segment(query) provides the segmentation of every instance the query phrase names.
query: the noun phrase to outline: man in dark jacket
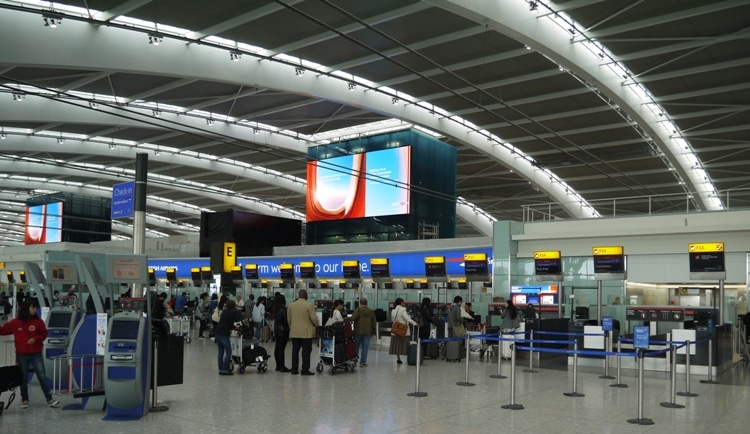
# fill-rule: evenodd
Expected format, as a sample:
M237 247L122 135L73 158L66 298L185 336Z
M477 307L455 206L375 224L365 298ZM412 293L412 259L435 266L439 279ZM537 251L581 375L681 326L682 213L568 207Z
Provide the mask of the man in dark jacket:
M359 301L359 306L352 312L351 320L354 321L354 338L358 354L362 346L360 360L360 367L367 367L367 357L370 339L371 336L375 335L376 331L377 322L374 311L368 307L368 300L362 296Z

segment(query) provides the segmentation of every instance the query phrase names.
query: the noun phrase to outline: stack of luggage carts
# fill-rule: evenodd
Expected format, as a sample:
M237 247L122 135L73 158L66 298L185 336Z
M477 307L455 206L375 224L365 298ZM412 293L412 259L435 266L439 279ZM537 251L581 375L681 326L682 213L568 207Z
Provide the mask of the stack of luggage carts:
M354 371L357 364L358 358L357 350L354 341L354 332L353 323L345 321L333 324L327 327L319 327L318 332L320 340L320 359L316 369L318 373L322 373L326 365L331 366L330 374L335 375L340 368L346 371Z
M234 365L238 364L238 373L243 374L247 366L256 366L259 372L267 372L267 361L270 357L265 349L260 345L258 340L252 335L252 329L247 320L243 320L241 325L237 331L233 331L230 337L230 342L232 350L232 359L230 363L230 372L234 371Z

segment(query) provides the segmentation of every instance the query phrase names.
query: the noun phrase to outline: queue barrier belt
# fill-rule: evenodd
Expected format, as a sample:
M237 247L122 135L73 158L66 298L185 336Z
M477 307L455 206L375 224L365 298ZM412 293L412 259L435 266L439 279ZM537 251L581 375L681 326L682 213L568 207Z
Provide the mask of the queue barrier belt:
M537 334L543 335L544 334L550 335L569 336L592 336L603 337L606 335L603 333L578 333L564 332L542 331L536 331L535 329L534 333Z

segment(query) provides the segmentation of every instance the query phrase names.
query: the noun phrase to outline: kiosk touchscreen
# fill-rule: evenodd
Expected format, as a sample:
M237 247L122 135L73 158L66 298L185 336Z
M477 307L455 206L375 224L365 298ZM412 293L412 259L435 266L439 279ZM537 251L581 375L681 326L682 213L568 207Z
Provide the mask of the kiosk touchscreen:
M104 366L104 384L107 405L105 420L131 420L140 418L146 413L148 406L147 394L148 390L147 376L148 372L148 338L149 328L143 315L144 299L127 299L121 301L122 312L113 316L109 322L105 347Z
M69 307L55 307L51 309L47 318L47 324L48 336L44 343L44 359L46 372L54 373L53 358L67 354L68 349L70 342L70 338L77 323L78 317L78 312ZM60 374L60 386L67 384L68 379L67 370L63 370Z

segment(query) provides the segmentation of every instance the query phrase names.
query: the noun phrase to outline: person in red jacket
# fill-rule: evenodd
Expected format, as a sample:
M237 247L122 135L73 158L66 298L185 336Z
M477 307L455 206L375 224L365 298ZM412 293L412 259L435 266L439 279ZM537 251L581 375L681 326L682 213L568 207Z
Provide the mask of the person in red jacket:
M53 399L49 387L49 381L46 376L43 355L43 343L47 336L47 329L44 321L37 316L37 307L33 304L33 300L26 300L22 304L17 317L3 325L0 329L0 335L13 335L18 363L21 368L24 379L28 379L29 365L33 367L45 397L48 406L53 407L59 405L59 400ZM24 381L21 385L22 409L28 408L29 402L28 381Z

